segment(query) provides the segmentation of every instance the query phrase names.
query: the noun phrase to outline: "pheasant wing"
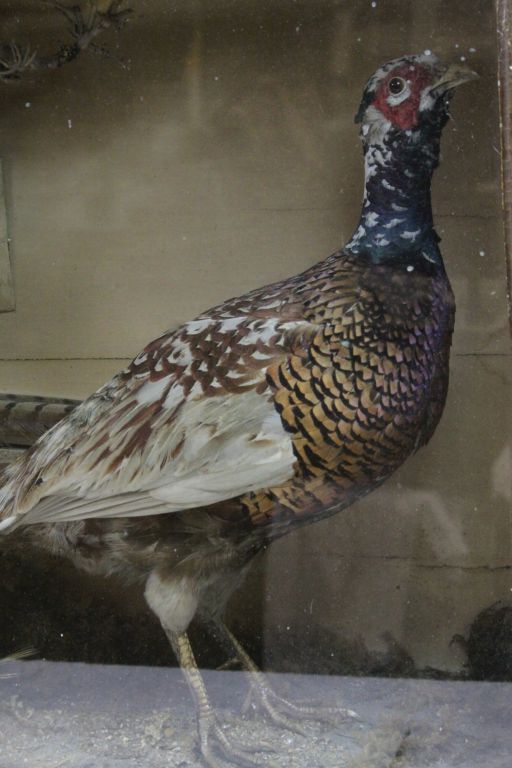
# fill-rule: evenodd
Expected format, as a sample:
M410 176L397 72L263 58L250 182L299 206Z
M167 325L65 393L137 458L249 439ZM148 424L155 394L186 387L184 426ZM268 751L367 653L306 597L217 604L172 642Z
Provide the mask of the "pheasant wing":
M266 381L267 368L291 354L301 354L316 327L304 321L244 316L227 318L200 318L150 343L130 365L41 438L19 462L8 469L0 498L0 527L38 522L163 513L209 504L283 482L292 477L295 461L291 440L281 423Z

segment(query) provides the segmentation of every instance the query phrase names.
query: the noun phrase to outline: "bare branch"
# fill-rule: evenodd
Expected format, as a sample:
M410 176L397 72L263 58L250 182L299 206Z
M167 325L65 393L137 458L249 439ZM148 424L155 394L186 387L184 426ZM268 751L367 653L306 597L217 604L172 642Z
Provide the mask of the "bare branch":
M124 7L126 0L111 0L105 10L99 10L95 0L86 0L82 4L66 5L56 0L41 0L43 4L54 9L64 16L68 24L68 32L71 39L69 43L61 45L54 54L47 56L40 56L37 51L32 51L30 46L22 47L13 42L0 45L0 81L7 82L20 79L27 72L56 69L75 60L85 49L104 50L93 44L93 40L104 31L111 27L119 31L128 21L132 13L132 9Z
M21 48L14 43L0 45L0 80L18 79L20 73L32 68L36 57L36 53L31 51L29 47Z

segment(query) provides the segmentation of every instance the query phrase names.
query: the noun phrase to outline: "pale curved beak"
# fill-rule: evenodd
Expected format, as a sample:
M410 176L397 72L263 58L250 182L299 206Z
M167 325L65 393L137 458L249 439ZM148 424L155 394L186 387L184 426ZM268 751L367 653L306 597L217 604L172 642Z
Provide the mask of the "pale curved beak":
M442 93L452 89L464 83L475 79L480 76L475 72L466 67L456 64L451 64L434 84L430 90L433 91Z

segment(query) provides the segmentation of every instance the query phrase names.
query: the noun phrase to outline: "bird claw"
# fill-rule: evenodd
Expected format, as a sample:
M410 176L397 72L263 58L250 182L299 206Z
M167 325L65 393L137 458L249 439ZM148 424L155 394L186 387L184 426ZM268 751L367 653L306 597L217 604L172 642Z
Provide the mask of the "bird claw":
M217 671L224 671L234 669L240 669L240 660L236 657L232 657L216 668Z
M297 721L314 721L329 725L336 724L341 719L361 720L355 711L341 707L327 707L313 704L301 705L278 695L271 687L258 681L254 683L254 680L241 712L247 712L250 707L255 705L263 710L272 722L277 726L284 727L293 732L306 736L307 732Z
M356 711L345 707L335 705L331 706L327 706L308 701L299 700L294 702L289 702L293 706L303 713L304 719L310 718L322 722L332 722L334 717L337 723L338 719L346 720L353 720L359 722L363 722Z
M202 757L209 768L226 768L226 762L247 768L261 768L268 763L255 759L252 755L259 753L268 753L276 751L269 744L260 742L256 747L241 744L225 733L215 717L209 715L199 720L199 744Z

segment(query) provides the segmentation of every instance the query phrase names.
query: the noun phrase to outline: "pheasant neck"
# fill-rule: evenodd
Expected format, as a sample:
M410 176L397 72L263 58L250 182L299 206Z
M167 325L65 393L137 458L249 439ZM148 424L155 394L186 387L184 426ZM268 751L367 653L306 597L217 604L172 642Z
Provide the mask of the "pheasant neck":
M395 258L417 254L418 258L441 264L442 260L437 244L439 239L433 227L431 203L431 180L433 171L437 165L439 153L439 139L430 137L430 141L419 131L408 135L403 132L384 138L383 143L365 145L365 190L361 215L358 227L345 249L353 253L368 253L374 262L391 261Z

